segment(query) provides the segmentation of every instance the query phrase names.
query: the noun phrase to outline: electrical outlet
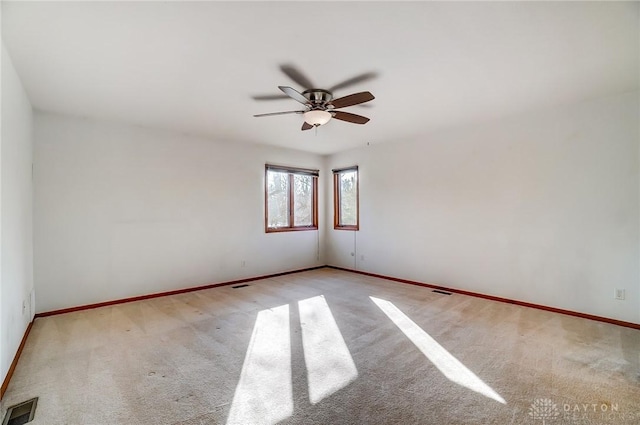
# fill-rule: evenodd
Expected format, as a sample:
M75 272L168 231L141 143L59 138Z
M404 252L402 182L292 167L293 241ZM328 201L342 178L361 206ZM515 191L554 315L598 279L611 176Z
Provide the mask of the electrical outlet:
M614 291L614 299L619 300L625 300L625 289L617 289L617 287Z
M243 269L246 265L246 262L247 261L243 260L241 262L241 266Z
M24 315L26 310L26 300L23 300L22 305L22 315Z
M363 255L361 255L360 258L361 261L364 261L365 260L365 256Z

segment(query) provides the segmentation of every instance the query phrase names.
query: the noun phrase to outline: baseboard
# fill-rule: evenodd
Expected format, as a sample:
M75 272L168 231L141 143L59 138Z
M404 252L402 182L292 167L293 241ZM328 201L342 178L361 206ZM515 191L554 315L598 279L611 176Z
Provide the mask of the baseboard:
M2 399L8 386L12 376L14 372L20 357L28 336L31 330L34 321L30 321L26 329L20 344L6 375L0 388L0 400Z
M218 283L169 291L96 303L45 312L36 314L34 318L44 317L124 303L184 293L224 286L239 284L269 278L292 274L324 268L328 268L350 272L397 282L441 290L511 304L553 312L612 324L640 330L640 324L594 315L537 304L457 289L405 279L330 265L324 265L289 271Z
M202 286L192 287L169 291L138 296L79 306L39 313L35 314L35 318L44 317L91 309L113 305L167 296L214 288L219 287L232 285L270 278L291 274L325 268L326 266L319 266L271 274L218 283L204 285Z
M357 270L327 265L326 267L338 270L350 272L373 277L414 285L456 293L511 304L548 311L572 316L621 326L640 330L640 324L599 316L568 310L515 300L462 290L449 288L441 286L388 276Z

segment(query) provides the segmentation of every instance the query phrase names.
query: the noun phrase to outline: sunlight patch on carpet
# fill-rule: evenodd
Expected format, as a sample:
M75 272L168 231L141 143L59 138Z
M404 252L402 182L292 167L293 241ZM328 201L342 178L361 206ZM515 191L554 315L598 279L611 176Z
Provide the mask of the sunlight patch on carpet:
M258 313L238 384L235 393L226 425L267 424L272 425L293 415L293 407L290 332L289 319L289 305L285 305L270 309L263 310Z
M401 311L392 303L388 301L373 297L369 297L418 348L448 379L458 384L503 404L506 404L505 400L451 354L434 339Z
M309 396L311 404L316 404L328 396L345 387L356 379L358 375L357 369L332 313L323 295L298 301L300 320L305 361L307 370Z

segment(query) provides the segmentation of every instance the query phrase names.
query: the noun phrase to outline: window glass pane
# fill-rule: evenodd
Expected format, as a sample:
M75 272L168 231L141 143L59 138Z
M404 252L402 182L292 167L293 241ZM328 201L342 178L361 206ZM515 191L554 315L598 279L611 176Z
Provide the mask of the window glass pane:
M353 170L340 173L339 190L340 211L339 224L344 226L357 225L357 171Z
M313 223L313 177L304 175L300 175L294 174L294 226L311 226Z
M268 227L274 228L277 227L285 227L289 226L289 179L287 173L273 171L269 170L267 173L267 179L268 213L267 217Z

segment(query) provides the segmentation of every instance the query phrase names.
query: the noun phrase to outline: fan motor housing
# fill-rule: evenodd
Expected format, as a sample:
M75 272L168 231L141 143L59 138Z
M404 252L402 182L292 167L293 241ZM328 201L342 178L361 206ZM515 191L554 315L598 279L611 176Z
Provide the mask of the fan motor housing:
M320 89L309 89L302 92L303 96L309 100L313 106L323 107L333 99L332 93L326 90Z

